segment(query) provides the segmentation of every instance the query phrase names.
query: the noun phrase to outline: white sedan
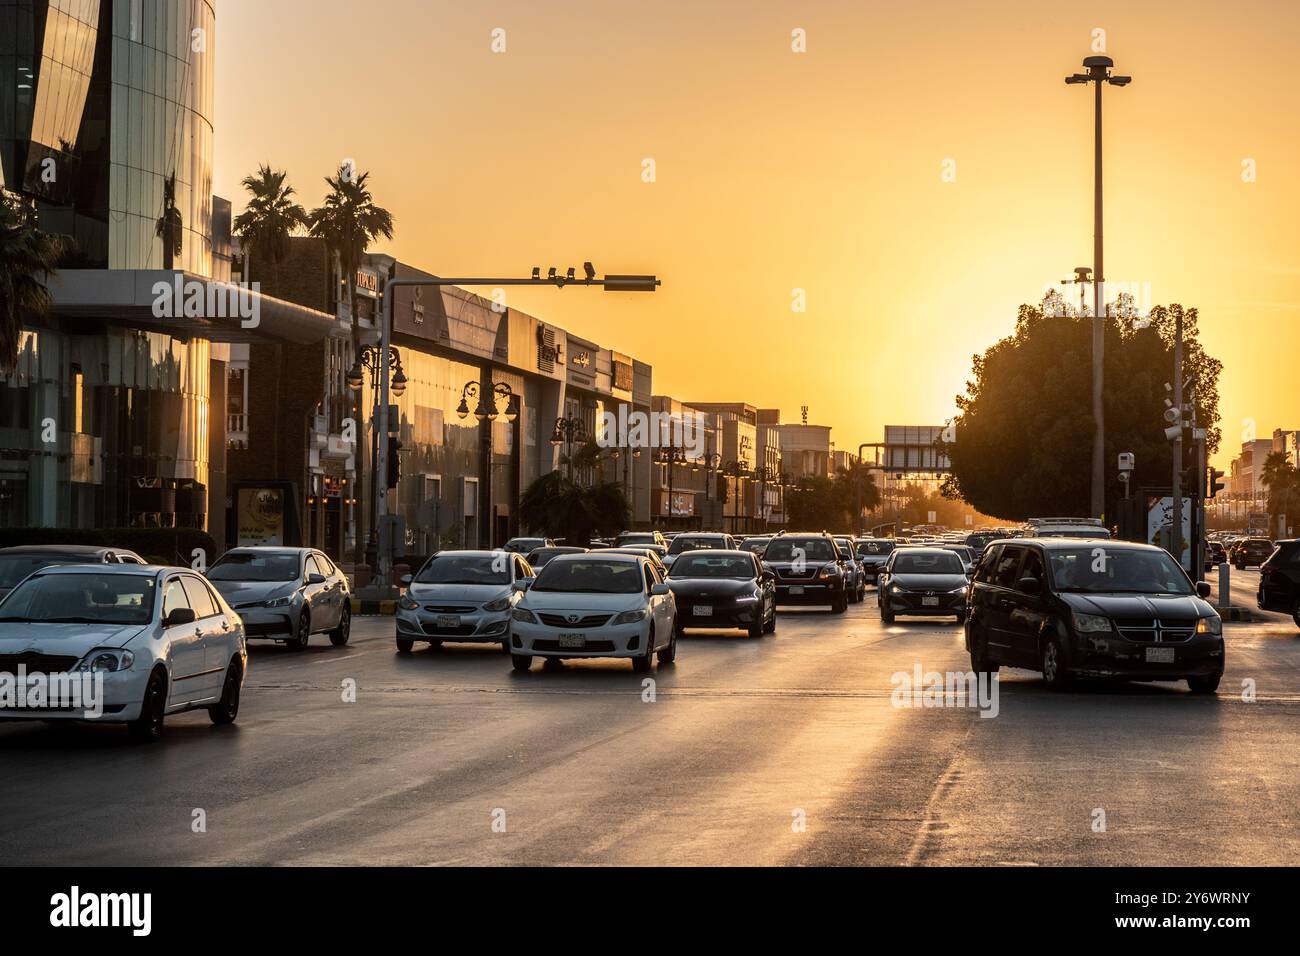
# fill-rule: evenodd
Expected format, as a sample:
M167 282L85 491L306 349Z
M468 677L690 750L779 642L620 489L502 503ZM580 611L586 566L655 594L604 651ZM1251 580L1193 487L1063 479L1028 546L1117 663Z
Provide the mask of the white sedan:
M236 719L247 662L244 623L203 577L183 568L130 565L68 565L46 568L27 577L0 604L0 718L53 721L86 720L127 724L133 737L148 742L161 737L165 715L206 708L214 724L230 724ZM33 686L43 686L51 692L40 698L29 693Z
M674 662L676 651L675 623L676 611L673 595L652 562L643 556L596 551L583 554L559 555L546 564L533 582L519 582L514 586L524 594L512 612L510 646L513 667L520 672L530 670L535 656L552 659L577 658L628 658L637 673L649 671L657 654L660 665Z

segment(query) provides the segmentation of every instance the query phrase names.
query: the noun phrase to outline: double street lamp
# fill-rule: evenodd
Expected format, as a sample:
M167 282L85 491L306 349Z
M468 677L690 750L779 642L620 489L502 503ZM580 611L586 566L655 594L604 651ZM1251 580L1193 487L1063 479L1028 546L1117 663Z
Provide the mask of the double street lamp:
M655 461L665 465L667 472L668 494L665 522L671 529L671 523L674 516L674 480L676 467L691 464L694 470L698 471L698 463L693 463L683 447L668 446L658 450L655 454Z
M1082 63L1087 73L1075 73L1065 77L1065 83L1072 85L1094 84L1094 179L1094 252L1093 275L1094 305L1092 361L1093 365L1092 408L1095 423L1091 475L1091 514L1095 517L1103 517L1105 505L1105 444L1103 396L1104 386L1104 339L1106 319L1103 298L1104 271L1103 264L1102 115L1102 86L1106 83L1120 88L1131 83L1131 76L1112 74L1113 60L1106 56L1097 55L1085 58Z
M387 481L386 471L382 476L378 468L379 451L378 406L380 393L381 349L375 345L365 345L361 350L353 366L345 376L347 386L359 396L365 381L365 372L369 371L372 384L372 415L371 468L372 480L376 482ZM385 371L391 373L390 392L399 398L407 388L407 381L403 370L399 350L389 347ZM373 566L377 544L375 497L372 496L366 551L367 563Z
M587 429L584 421L577 417L561 417L556 419L550 441L553 446L564 445L564 454L569 480L574 481L573 454L574 445L586 442L587 437Z

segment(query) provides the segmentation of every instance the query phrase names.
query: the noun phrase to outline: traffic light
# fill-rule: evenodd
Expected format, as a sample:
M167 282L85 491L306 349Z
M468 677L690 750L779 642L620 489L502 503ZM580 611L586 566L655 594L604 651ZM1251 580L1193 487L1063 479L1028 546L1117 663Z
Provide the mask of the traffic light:
M402 442L393 436L389 436L387 450L387 488L397 488L400 477L400 460L399 451L403 447Z
M1223 490L1225 473L1212 467L1209 470L1209 478L1207 494L1207 498L1213 499L1219 491Z

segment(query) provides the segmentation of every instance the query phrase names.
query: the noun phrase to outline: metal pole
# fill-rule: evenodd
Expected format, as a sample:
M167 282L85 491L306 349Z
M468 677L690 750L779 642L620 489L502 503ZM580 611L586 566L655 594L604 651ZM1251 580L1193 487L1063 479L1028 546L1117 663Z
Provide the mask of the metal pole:
M389 513L387 481L387 464L389 417L388 413L389 375L389 354L393 313L394 287L403 284L413 284L411 280L391 279L386 283L383 298L379 353L379 403L376 426L378 434L375 468L375 506L376 522L385 520ZM391 567L391 556L386 549L380 548L377 563L376 584L382 587L388 586Z
M1103 394L1104 390L1104 338L1105 326L1103 243L1102 100L1102 79L1098 77L1094 79L1095 91L1095 175L1094 198L1094 265L1093 282L1094 290L1092 407L1095 424L1092 459L1091 494L1091 515L1104 518L1105 499L1104 490L1105 431Z
M1180 313L1176 316L1174 353L1174 408L1179 412L1179 417L1176 421L1179 430L1173 446L1172 481L1172 502L1171 553L1179 563L1183 565L1182 518L1183 511L1182 488L1183 444L1183 427L1182 338L1182 319Z

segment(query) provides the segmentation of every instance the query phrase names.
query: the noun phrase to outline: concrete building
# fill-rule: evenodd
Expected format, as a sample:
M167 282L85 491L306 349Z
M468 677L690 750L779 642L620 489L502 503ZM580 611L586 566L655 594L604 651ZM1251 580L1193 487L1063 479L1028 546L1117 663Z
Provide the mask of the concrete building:
M806 477L829 477L832 473L832 455L831 426L797 423L778 425L781 445L783 470L795 480Z

